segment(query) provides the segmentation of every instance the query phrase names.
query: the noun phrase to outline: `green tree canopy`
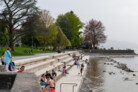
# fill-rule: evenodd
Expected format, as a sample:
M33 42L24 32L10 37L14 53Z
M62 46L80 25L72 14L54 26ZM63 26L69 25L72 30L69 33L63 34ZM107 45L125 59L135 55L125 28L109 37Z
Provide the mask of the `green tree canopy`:
M63 32L59 27L58 29L58 33L56 38L52 43L55 50L57 46L58 48L58 49L63 47L70 46L71 46L71 43Z
M83 26L84 25L80 20L78 16L77 18L77 14L76 16L71 10L71 12L67 12L67 13L63 15L59 15L56 21L57 26L58 26L62 29L64 33L71 42L72 46L76 46L80 44L82 40L81 41L80 36L81 32L79 31Z
M50 25L47 29L45 26L45 30L40 30L42 31L38 30L37 29L37 33L36 37L37 39L40 43L42 45L46 46L47 45L51 45L52 41L55 40L58 33L58 29L56 25L57 24L52 24L54 25Z

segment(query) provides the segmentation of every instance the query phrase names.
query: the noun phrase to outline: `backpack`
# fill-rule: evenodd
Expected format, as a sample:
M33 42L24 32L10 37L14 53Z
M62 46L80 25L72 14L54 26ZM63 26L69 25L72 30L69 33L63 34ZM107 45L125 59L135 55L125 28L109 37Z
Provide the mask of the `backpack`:
M10 62L9 65L9 69L10 71L14 71L15 70L15 66L14 62Z

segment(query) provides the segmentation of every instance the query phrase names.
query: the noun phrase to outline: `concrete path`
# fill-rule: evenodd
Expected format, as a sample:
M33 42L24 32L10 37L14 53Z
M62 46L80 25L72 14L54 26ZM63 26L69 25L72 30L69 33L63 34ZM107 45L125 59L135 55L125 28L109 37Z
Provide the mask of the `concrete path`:
M85 67L84 68L83 76L80 75L80 69L77 69L77 66L73 66L68 72L70 73L68 74L60 79L60 80L57 81L56 86L56 92L72 92L78 92L80 88L86 73L87 66L88 65L84 64ZM64 84L63 84L61 89L63 90L60 91L60 84L63 83L74 83L78 85L75 87L74 86L74 91L73 90L72 86L73 87L72 85ZM84 55L83 60L86 60L86 58L89 59L89 56L85 56Z

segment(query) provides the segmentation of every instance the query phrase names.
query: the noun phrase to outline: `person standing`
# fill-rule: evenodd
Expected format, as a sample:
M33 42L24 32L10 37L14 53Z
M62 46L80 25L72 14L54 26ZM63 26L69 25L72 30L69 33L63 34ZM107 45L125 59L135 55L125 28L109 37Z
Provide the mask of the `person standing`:
M7 48L7 49L4 54L4 63L6 64L5 67L6 71L9 72L9 64L11 61L12 56L11 55L11 48Z
M55 86L56 84L54 80L50 79L50 77L49 76L45 77L47 78L49 86L51 86L49 88L49 92L57 92L55 90Z
M84 64L81 64L81 70L80 68L81 77L84 69Z
M80 69L80 59L78 59L77 64L77 68Z

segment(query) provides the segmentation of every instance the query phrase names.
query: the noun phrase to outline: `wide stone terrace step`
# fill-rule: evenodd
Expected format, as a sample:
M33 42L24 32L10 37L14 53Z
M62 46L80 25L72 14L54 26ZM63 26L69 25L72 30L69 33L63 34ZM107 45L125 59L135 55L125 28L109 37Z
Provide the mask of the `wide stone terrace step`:
M46 56L43 56L39 57L31 58L19 60L14 61L17 67L19 67L23 65L25 66L33 64L35 61L35 63L43 61L50 59L52 59L52 57Z
M40 77L41 75L47 71L50 71L48 72L52 71L53 68L55 71L56 71L60 70L61 66L62 68L63 66L65 64L60 62L52 66L50 66L40 70L40 71L35 72L36 76ZM72 64L73 66L74 62L72 58L68 58L67 60L66 58L66 62L70 62L67 64L66 63L67 67L71 67L67 65L71 65ZM70 63L71 62L73 63Z
M63 61L63 59L67 61L68 61L68 57L69 59L73 58L68 56L67 56L60 57L61 60L56 59L52 59L48 60L35 64L28 66L26 66L25 71L28 72L35 72L40 70L49 66L55 65L56 63L61 62L62 59Z
M78 53L77 51L73 51L71 52L58 54L54 56L42 56L30 58L18 60L14 61L16 66L17 67L21 67L22 65L26 66L31 65L35 63L35 64L41 62L46 61L44 60L48 60L54 58L59 58L59 57L63 58L64 55L65 57L69 55L69 54Z

